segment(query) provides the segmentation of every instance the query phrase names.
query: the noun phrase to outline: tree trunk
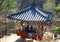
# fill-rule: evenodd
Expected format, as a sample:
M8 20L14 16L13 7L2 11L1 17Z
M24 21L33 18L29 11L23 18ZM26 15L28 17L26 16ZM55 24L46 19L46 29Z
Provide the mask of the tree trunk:
M0 0L0 12L2 10L1 6L4 1L5 0Z

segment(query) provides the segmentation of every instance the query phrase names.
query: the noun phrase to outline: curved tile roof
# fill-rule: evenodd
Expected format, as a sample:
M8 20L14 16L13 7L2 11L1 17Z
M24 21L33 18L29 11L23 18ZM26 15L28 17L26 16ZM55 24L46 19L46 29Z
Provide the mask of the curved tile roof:
M48 12L38 8L39 7L29 7L25 9L24 9L19 12L15 13L9 15L8 18L17 20L30 21L47 21L52 19L53 14L50 12Z

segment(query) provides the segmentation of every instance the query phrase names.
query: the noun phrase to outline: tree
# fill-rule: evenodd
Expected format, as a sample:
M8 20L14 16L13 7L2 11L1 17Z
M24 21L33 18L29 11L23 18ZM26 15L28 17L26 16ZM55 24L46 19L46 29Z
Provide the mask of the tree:
M60 33L60 26L55 26L54 29L55 34L56 33Z
M1 7L1 6L4 0L0 0L0 9Z
M13 0L4 0L4 1L1 6L2 7L2 11L5 11L8 13L11 9L15 9L17 3ZM7 11L5 10L9 10Z
M55 5L55 0L46 0L44 5L44 9L48 11L53 12Z
M6 20L7 18L6 17L9 12L11 12L12 9L14 12L13 8L14 10L16 6L16 2L13 0L4 0L2 4L1 2L1 7L0 14L3 14L0 16L4 15L5 16L1 17L5 19L1 21L3 24L0 25L2 25L1 28L3 29L5 29L5 34L7 34L7 27L6 26L10 24L5 22L8 20ZM4 21L4 23L2 22ZM14 24L13 22L12 24ZM4 24L4 27L3 26ZM3 28L2 28L2 27L3 27Z
M55 7L55 11L58 12L60 11L60 3L59 5Z
M60 0L55 0L56 7L57 6L58 6L60 2Z

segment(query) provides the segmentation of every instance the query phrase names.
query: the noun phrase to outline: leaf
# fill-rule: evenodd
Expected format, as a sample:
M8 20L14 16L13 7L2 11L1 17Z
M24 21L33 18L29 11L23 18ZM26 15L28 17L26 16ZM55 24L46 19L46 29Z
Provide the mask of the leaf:
M55 11L59 11L60 9L60 3L56 8L55 6Z
M16 6L16 2L13 0L4 0L3 5L2 3L2 8L8 8L6 7L12 8Z
M60 26L56 27L55 25L54 30L55 31L53 32L58 33L60 32Z

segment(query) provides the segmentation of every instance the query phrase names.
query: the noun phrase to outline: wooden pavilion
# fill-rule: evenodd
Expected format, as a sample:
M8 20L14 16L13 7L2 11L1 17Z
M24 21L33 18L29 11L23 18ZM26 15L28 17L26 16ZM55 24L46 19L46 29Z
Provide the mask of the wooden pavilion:
M17 32L16 32L18 36L21 36L23 38L29 38L28 36L30 35L27 35L27 32L26 34L23 28L23 24L26 20L26 22L29 28L30 22L38 22L38 23L37 27L38 26L37 30L37 34L36 36L34 32L30 38L34 39L37 40L37 39L42 40L43 35L40 35L40 31L41 27L43 32L44 28L43 26L44 22L47 22L52 20L53 14L50 12L48 12L36 6L34 2L33 1L32 5L24 9L23 8L20 12L9 14L11 15L7 16L9 19L18 20L22 22L20 23L22 28L22 30L17 30Z

